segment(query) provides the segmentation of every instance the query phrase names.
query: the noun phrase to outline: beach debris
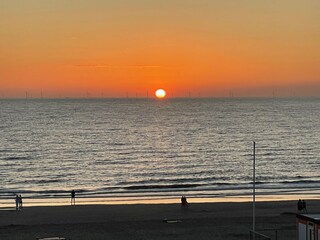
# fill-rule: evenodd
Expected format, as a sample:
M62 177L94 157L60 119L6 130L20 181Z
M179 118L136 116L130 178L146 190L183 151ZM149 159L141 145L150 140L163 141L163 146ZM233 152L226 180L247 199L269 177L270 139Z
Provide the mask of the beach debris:
M165 219L167 218L163 219L163 222L168 223L180 223L183 221L179 219Z
M37 240L68 240L66 238L54 237L51 237L47 238L37 238Z

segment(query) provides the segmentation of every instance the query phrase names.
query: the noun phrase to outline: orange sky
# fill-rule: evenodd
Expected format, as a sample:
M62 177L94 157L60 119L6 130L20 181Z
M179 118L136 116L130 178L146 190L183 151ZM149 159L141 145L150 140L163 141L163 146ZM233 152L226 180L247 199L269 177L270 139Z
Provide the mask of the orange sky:
M228 96L231 92L236 96L271 96L274 91L279 95L288 96L292 94L310 96L320 95L320 0L283 0L279 1L225 0L197 0L192 1L184 0L121 0L117 1L101 0L25 0L0 0L0 94L5 97L24 97L26 91L34 97L39 97L41 92L46 97L85 97L87 92L93 97L124 97L127 93L131 96L145 96L148 91L150 96L157 88L165 88L170 96L176 97L193 96L216 97Z

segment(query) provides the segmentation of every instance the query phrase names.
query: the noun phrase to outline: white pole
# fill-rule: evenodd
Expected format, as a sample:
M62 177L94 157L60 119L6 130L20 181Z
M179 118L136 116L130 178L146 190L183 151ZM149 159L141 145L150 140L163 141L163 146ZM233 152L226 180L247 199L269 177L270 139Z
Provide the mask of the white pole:
M255 147L256 143L254 141L253 143L253 239L255 239L255 230L256 226L254 225L256 225L255 220L255 184L256 180L255 173Z

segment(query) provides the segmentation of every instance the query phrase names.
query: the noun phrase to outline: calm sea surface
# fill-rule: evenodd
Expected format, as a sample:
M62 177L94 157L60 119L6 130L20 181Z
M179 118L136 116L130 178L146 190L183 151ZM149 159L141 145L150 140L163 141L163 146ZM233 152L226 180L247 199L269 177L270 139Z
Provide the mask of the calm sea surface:
M244 195L251 193L252 173L252 142L256 141L258 194L302 193L320 190L320 99L171 99L161 101L149 99L97 99L31 100L0 100L0 199L11 199L16 192L30 198L67 197L71 189L75 189L80 197L116 197L139 196L162 197L187 195L197 197Z

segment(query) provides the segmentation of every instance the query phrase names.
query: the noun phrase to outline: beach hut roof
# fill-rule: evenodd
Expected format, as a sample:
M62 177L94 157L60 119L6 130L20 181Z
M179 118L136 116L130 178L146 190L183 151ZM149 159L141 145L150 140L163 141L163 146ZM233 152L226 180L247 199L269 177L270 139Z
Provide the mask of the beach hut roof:
M295 215L297 216L297 218L304 220L310 221L315 223L320 224L320 213L316 213L312 214L299 214Z

